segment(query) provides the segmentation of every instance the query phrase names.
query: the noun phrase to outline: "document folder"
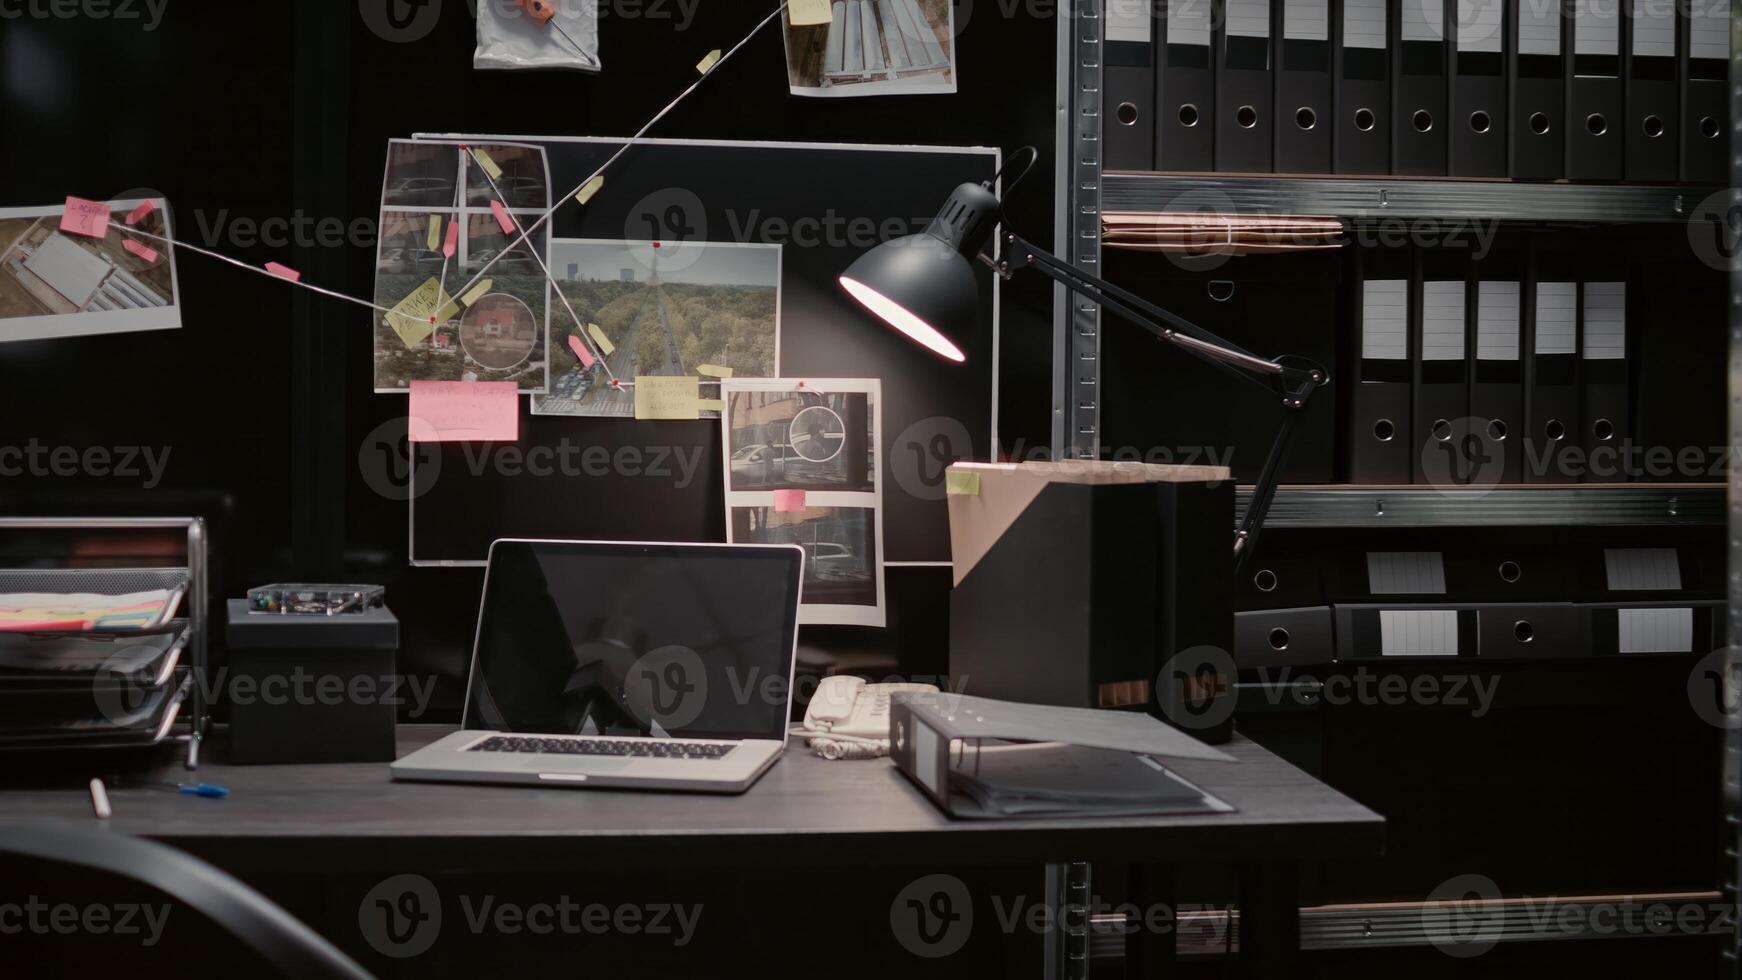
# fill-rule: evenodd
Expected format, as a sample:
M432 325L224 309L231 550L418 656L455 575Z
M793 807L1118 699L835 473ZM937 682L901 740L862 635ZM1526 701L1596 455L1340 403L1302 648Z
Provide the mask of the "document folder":
M1327 606L1252 610L1235 613L1234 631L1235 643L1234 660L1242 670L1323 665L1334 663L1336 653L1331 609Z
M1573 0L1573 58L1568 86L1566 177L1576 180L1619 180L1623 177L1621 51L1621 18L1616 0Z
M1680 146L1678 67L1676 48L1676 0L1629 0L1628 10L1630 34L1624 80L1626 103L1624 142L1624 178L1630 181L1677 181Z
M1332 68L1329 0L1279 0L1279 45L1275 95L1275 129L1274 170L1279 173L1330 173L1332 164Z
M1148 171L1154 169L1155 137L1155 56L1153 38L1152 0L1106 0L1105 19L1105 88L1103 134L1105 144L1105 165L1112 169Z
M1391 92L1391 57L1388 42L1387 0L1338 0L1334 22L1338 31L1334 45L1334 80L1333 171L1339 174L1385 175L1390 173Z
M1224 19L1218 34L1216 81L1215 170L1222 172L1271 172L1273 157L1273 92L1270 0L1224 0Z
M1350 481L1357 484L1406 484L1411 481L1413 435L1411 406L1410 251L1405 249L1366 248L1358 253L1359 275L1355 313L1357 356L1353 381L1352 428L1350 439Z
M1508 106L1506 76L1504 0L1456 0L1457 19L1452 56L1451 108L1449 121L1449 172L1454 177L1503 177L1507 175Z
M1211 172L1215 169L1215 127L1217 122L1214 75L1212 65L1212 0L1158 0L1157 9L1161 15L1161 43L1157 45L1155 149L1156 168L1165 171Z
M1626 286L1624 281L1583 282L1580 303L1581 328L1582 442L1585 452L1586 482L1623 482L1629 479L1622 455L1631 434Z
M1682 129L1681 175L1683 180L1712 184L1728 184L1729 112L1730 0L1682 0L1682 22L1686 25L1683 82L1684 111Z
M1515 16L1507 17L1512 41L1509 48L1509 81L1512 87L1512 106L1508 128L1510 132L1509 175L1517 179L1555 180L1565 176L1566 35L1561 0L1515 0Z
M1578 283L1574 273L1559 261L1565 257L1540 254L1533 254L1524 307L1526 318L1526 435L1522 448L1525 483L1577 483L1583 467L1575 467L1567 451L1572 446L1581 445L1578 376Z
M1469 386L1467 357L1469 260L1466 252L1444 248L1418 250L1419 265L1412 309L1414 340L1414 381L1412 469L1414 483L1446 487L1470 485L1482 454L1478 436L1468 430Z
M1478 651L1478 613L1475 607L1432 604L1336 605L1334 609L1338 661L1398 657L1475 657Z
M1474 303L1474 340L1471 364L1470 407L1471 425L1481 445L1482 461L1475 485L1516 484L1522 479L1522 444L1525 433L1523 412L1522 305L1525 256L1520 249L1497 246L1475 266ZM1498 465L1499 473L1487 468Z
M1393 0L1391 10L1399 26L1399 42L1395 45L1392 173L1400 175L1446 175L1448 162L1447 119L1447 67L1448 51L1445 0Z

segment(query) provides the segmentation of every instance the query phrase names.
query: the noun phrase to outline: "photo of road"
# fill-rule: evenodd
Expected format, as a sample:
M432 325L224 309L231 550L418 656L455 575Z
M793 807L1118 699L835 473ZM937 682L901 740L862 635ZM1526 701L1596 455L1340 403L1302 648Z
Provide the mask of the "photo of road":
M559 302L553 311L552 378L549 395L533 399L535 414L634 418L634 390L610 386L611 375L628 382L638 376L695 376L707 365L730 369L737 376L764 377L777 372L780 253L779 246L557 240L552 240L551 269L557 285L583 323L576 324ZM572 335L604 362L583 369L568 340Z

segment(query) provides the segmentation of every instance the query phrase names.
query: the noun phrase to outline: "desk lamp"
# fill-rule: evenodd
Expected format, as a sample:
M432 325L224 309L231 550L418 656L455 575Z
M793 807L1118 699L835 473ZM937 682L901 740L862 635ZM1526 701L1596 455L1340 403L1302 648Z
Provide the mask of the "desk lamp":
M1102 279L1082 271L1010 232L1003 236L1003 257L995 260L983 252L1003 218L1001 202L993 190L1004 169L989 181L960 184L924 232L880 244L857 259L839 279L841 287L870 313L940 357L959 363L967 360L957 339L970 335L977 322L978 294L972 262L981 261L1006 280L1022 269L1033 269L1125 320L1235 376L1260 385L1280 399L1286 414L1255 486L1252 499L1234 534L1236 573L1255 549L1257 536L1274 494L1295 426L1311 395L1330 380L1327 370L1313 362L1290 354L1268 360L1239 348L1188 321ZM1030 146L1014 153L1004 170L1026 154L1026 167L1011 183L1011 191L1033 166L1038 153Z

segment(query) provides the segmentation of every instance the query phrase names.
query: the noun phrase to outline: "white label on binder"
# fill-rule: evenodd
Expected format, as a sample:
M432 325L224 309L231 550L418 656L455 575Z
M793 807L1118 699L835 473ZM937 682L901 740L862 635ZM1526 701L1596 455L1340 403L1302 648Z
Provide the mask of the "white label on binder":
M1400 25L1402 40L1441 42L1445 41L1444 0L1404 0L1401 4Z
M1134 42L1148 45L1151 40L1151 0L1106 0L1105 17L1105 37L1107 42Z
M1362 358L1370 360L1408 360L1407 280L1369 280L1364 283Z
M1625 282L1593 282L1584 284L1584 358L1588 360L1626 359Z
M1693 652L1693 610L1689 608L1618 609L1618 652L1623 654Z
M1431 281L1423 283L1423 324L1422 360L1427 361L1462 361L1465 357L1465 283L1461 281Z
M1456 610L1380 610L1381 656L1456 656L1458 652L1458 623Z
M1689 57L1695 59L1710 59L1727 61L1730 56L1730 0L1706 0L1689 5Z
M1547 55L1557 57L1561 56L1561 9L1559 0L1518 0L1519 53L1529 55Z
M1520 355L1520 328L1521 284L1515 281L1482 281L1478 283L1477 336L1477 359L1484 360L1517 361Z
M1680 590L1682 586L1677 553L1674 548L1605 548L1605 558L1608 589L1615 591L1661 590Z
M1387 46L1386 0L1344 0L1343 47L1350 48L1385 50Z
M1444 594L1446 590L1442 555L1438 552L1368 552L1367 557L1370 592L1375 595L1431 594Z
M1570 354L1576 352L1577 338L1577 284L1570 282L1538 282L1536 296L1536 324L1534 349L1536 354Z
M1327 41L1329 36L1329 11L1328 0L1285 0L1283 35L1284 39L1299 40Z
M1226 31L1229 36L1260 38L1268 38L1270 33L1270 9L1269 0L1227 0L1226 9L1227 24Z
M1208 47L1211 43L1211 19L1210 0L1167 0L1166 44L1194 45Z
M1619 55L1619 35L1620 25L1618 0L1574 0L1574 53L1584 55Z
M1503 0L1457 0L1456 34L1459 52L1501 52L1503 39Z
M1639 57L1675 58L1675 0L1634 0L1631 10L1632 26L1632 55Z

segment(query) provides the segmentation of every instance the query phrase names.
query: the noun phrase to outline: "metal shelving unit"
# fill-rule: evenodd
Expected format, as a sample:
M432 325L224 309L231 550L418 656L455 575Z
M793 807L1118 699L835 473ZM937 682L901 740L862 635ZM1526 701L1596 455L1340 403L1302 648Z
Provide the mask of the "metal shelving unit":
M1725 522L1724 490L1721 486L1679 485L1624 485L1580 487L1547 487L1511 486L1484 488L1290 486L1280 487L1265 524L1267 528L1440 527L1481 526L1719 526ZM1250 498L1250 487L1238 489L1236 507L1243 510Z
M1725 722L1720 796L1723 813L1721 846L1723 898L1729 905L1731 929L1723 941L1729 976L1742 978L1742 926L1737 907L1742 900L1742 697L1742 656L1736 643L1742 635L1742 469L1731 465L1728 490L1729 570L1728 580L1729 638L1722 657ZM1730 391L1729 426L1731 447L1742 444L1742 248L1732 228L1730 247L1732 291L1730 313ZM1742 103L1742 23L1731 13L1731 130L1732 164L1728 214L1742 204Z

